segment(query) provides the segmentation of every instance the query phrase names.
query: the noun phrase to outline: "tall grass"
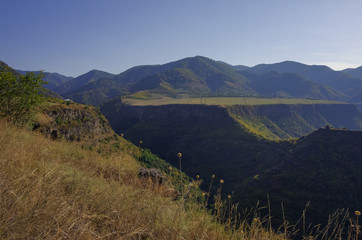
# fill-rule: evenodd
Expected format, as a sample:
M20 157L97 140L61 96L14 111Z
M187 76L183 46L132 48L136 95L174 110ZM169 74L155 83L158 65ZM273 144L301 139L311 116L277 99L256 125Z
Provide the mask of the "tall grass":
M64 142L53 142L39 135L18 129L4 122L0 123L0 239L181 239L282 239L281 235L272 234L259 225L250 225L248 229L232 231L201 207L190 201L187 207L180 208L179 202L167 196L168 186L157 186L140 180L137 176L139 165L133 157L125 152L103 156L94 151L86 150L77 145Z
M291 226L285 219L282 226L276 231L271 228L272 215L261 216L259 206L243 213L232 201L232 195L223 200L222 185L227 183L221 181L215 196L214 207L210 208L209 197L213 195L210 184L208 193L200 194L199 185L203 182L198 175L196 181L186 184L181 199L175 200L174 196L170 196L170 188L175 188L171 181L166 185L156 185L149 181L140 180L137 176L139 165L134 156L134 151L118 150L113 153L103 154L83 148L78 144L59 141L52 141L42 136L15 127L4 121L0 121L0 239L204 239L290 239L297 235L303 239L358 239L359 226L358 221L359 211L355 212L356 216L350 216L347 211L341 210L330 216L327 226L305 226L305 210L299 222ZM181 181L181 189L185 179L170 167L170 178L175 178ZM216 178L213 174L212 181Z

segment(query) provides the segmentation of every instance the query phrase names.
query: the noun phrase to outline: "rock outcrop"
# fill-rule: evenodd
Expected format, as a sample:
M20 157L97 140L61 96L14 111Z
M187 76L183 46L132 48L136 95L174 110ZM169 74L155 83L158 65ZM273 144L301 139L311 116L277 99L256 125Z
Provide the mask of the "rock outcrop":
M167 178L163 175L159 169L153 168L141 168L140 167L139 172L138 176L141 178L146 179L148 180L149 178L153 183L163 185L167 180Z
M71 104L64 102L64 104L51 104L43 110L43 113L38 116L38 123L34 125L34 130L38 131L52 139L65 139L68 141L78 141L85 139L95 138L99 136L114 134L113 130L110 127L106 118L94 107L76 104Z

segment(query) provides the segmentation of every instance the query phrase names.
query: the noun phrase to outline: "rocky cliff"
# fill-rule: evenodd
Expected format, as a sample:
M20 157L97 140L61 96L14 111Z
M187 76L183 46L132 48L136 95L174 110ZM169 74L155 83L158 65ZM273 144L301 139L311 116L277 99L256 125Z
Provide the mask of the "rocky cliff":
M275 105L237 105L228 107L229 113L253 131L265 136L273 138L283 138L300 137L309 133L323 126L329 125L338 128L347 128L353 130L362 130L362 114L356 105L352 104L299 104L293 105L277 104Z
M90 139L102 137L106 135L113 135L114 131L110 127L106 118L102 115L98 109L90 106L81 105L69 102L59 102L57 103L49 103L42 111L42 113L37 116L38 121L34 126L34 130L38 131L47 136L53 139L64 139L70 141L80 141L84 139Z

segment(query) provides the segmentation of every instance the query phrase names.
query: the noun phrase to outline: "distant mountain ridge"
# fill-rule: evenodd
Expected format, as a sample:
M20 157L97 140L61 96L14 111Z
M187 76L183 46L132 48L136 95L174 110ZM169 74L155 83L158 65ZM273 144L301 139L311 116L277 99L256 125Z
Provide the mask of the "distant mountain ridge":
M101 78L113 78L115 74L111 74L103 71L95 70L91 70L91 71L72 79L64 84L60 86L53 90L60 94L65 94L69 92L72 92L94 81L96 81Z
M320 84L314 82L306 79L295 73L290 73L268 72L261 74L249 74L245 71L239 73L243 75L252 80L249 85L253 89L260 94L264 96L273 97L285 97L308 98L316 99L337 100L343 100L345 97L345 95L335 90L328 85Z
M351 68L343 70L343 72L344 72L357 78L358 78L362 79L362 66L361 66L357 68Z
M190 94L195 96L206 95L236 95L245 94L249 95L254 94L254 91L247 86L247 79L240 75L235 71L232 68L208 58L198 56L191 58L187 58L161 66L159 71L140 80L130 88L130 92L133 93L142 90L160 91L166 93L179 93Z
M280 63L268 64L260 64L253 67L248 68L246 71L257 73L261 74L266 73L273 71L281 73L294 73L299 75L307 80L309 80L319 84L323 84L327 85L337 91L344 94L348 95L347 98L352 98L355 94L352 90L358 88L362 89L362 79L357 77L352 76L348 74L343 71L335 71L330 68L326 66L320 65L308 65L296 62L290 61L285 61Z
M68 79L62 84L61 80L54 80L54 84L49 87L62 96L81 103L98 105L115 97L129 95L146 99L153 96L184 97L199 97L216 96L233 97L237 96L303 98L334 100L360 104L360 95L362 91L362 79L359 74L362 68L348 69L341 71L335 71L326 66L316 65L308 65L291 61L287 61L271 64L261 64L251 67L240 65L233 66L227 63L200 56L195 56L160 65L146 65L133 67L119 74L113 74L98 70L94 70L72 79ZM51 76L56 79L56 75Z
M73 79L73 77L69 77L62 75L58 73L43 72L44 76L43 80L47 82L48 83L44 85L44 87L50 90L52 90L61 85L72 79ZM28 71L16 70L18 72L23 75L24 75L32 71ZM33 71L38 74L41 72L39 71Z

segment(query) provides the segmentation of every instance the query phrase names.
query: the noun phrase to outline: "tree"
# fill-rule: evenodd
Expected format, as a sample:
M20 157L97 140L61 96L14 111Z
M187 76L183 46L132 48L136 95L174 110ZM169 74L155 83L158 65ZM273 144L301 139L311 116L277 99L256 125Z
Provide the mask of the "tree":
M42 81L43 73L37 74L31 72L26 74L25 76L21 75L17 76L9 67L5 69L0 71L0 116L14 122L24 124L30 120L35 109L44 99L39 92L43 89L41 86L47 82Z

